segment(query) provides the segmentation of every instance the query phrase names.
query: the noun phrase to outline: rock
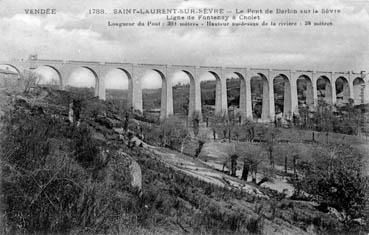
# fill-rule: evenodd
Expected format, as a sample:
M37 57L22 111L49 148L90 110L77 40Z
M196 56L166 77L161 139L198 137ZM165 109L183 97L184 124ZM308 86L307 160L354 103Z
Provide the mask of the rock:
M113 128L113 124L110 119L107 118L103 116L99 116L95 118L95 122L96 122L105 127L109 129L112 129Z
M258 189L257 188L250 185L246 185L241 189L251 195L255 196L259 198L264 198L268 200L270 199L270 197L264 194Z
M44 109L40 106L32 106L31 109L32 114L35 115L41 115L45 114L45 113Z
M147 148L148 146L148 145L138 138L136 137L132 137L132 139L130 141L135 145L133 146L137 146Z
M362 218L355 218L357 219L353 219L353 223L354 222L362 226L366 226L366 223L364 219Z
M136 161L132 160L132 161L129 167L130 172L132 180L131 181L131 186L135 188L139 191L140 197L142 194L142 174L141 169L139 165Z
M119 140L120 138L119 134L114 133L112 134L108 133L110 134L106 134L106 138L109 140Z
M341 222L345 220L346 216L344 212L341 213L336 210L335 208L329 207L328 208L328 213L332 215L336 218Z
M125 121L118 115L114 114L110 117L109 115L109 118L111 118L115 119L119 121Z
M289 197L293 195L293 191L292 193L289 189L285 188L284 188L282 192L282 193L284 196L285 197Z
M94 131L92 134L92 138L100 141L106 142L106 138L105 137L102 133L96 132Z
M317 234L317 232L316 229L317 231L316 227L312 224L310 224L306 229L306 231L310 234Z
M126 186L130 185L141 197L142 195L142 174L141 167L133 157L126 153L123 149L118 149L120 150L109 152L107 151L103 152L102 159L100 160L104 161L104 154L107 156L110 154L110 161L108 161L108 167L109 169L106 179L107 182L112 185L118 185L118 187L124 186L122 187L120 192L122 193L126 190Z
M31 107L29 103L27 102L26 98L19 96L16 97L15 106L23 107L27 109L31 109Z
M73 119L74 116L73 111L73 104L72 101L69 105L68 118L69 122L72 123L73 123L74 120Z
M119 134L124 134L125 132L123 128L113 128L114 131Z
M113 127L121 127L121 121L111 118L107 117L105 118L110 122Z

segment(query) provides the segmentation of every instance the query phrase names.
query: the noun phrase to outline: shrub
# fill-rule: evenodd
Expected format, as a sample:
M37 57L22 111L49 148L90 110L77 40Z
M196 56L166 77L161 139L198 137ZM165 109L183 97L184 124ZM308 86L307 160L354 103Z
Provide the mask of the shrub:
M246 227L249 232L255 234L259 234L261 231L261 218L263 217L259 216L256 216L258 217L251 217L246 223Z
M299 188L311 195L324 207L332 207L347 214L347 220L349 220L363 216L365 216L363 211L368 203L369 195L369 177L364 175L362 156L352 148L345 146L340 146L338 147L331 147L326 150L321 150L315 153L315 158L309 167L306 162L305 162L301 171L303 173L303 177L295 183L296 188Z
M98 146L96 140L92 139L92 136L88 126L84 123L83 123L77 128L76 126L76 131L74 131L74 135L72 139L72 143L74 151L74 157L77 161L80 164L85 168L91 168L95 166L98 162L98 158L97 156L99 151L97 147Z

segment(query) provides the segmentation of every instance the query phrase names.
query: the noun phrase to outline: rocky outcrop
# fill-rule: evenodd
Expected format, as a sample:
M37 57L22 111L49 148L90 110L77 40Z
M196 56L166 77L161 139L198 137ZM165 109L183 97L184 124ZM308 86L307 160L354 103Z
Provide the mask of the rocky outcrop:
M73 123L74 121L74 117L73 119L74 116L73 109L73 105L72 101L69 105L68 115L68 119L70 123Z
M129 179L130 186L136 189L139 195L142 196L142 171L140 165L129 155L122 150L118 150L112 157L113 161L111 164L110 168L116 169L114 170L117 171L124 171L129 174L119 174L122 175L126 175Z
M129 167L131 178L131 186L137 189L139 193L140 196L142 196L142 175L141 168L137 162L133 160L132 160L130 165Z

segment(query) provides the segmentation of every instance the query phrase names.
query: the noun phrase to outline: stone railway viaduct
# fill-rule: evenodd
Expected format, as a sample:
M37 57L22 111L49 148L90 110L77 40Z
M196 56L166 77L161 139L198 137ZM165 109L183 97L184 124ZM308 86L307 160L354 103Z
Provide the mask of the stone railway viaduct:
M240 111L243 119L247 118L252 119L251 78L258 77L262 79L263 89L262 110L261 121L273 121L275 117L274 89L273 84L274 79L278 77L283 78L284 84L284 106L283 115L287 116L298 112L298 106L297 83L300 79L306 81L306 104L310 107L317 105L318 99L318 80L322 79L326 82L325 93L325 100L330 104L336 104L336 88L335 83L340 77L344 82L343 95L345 99L351 98L355 100L356 104L363 103L369 103L369 78L362 73L344 72L334 72L291 70L262 69L235 67L218 67L152 64L141 64L106 62L76 61L48 60L36 59L30 59L22 61L15 61L0 63L16 69L19 73L25 70L33 70L43 66L48 67L55 71L59 77L59 85L61 89L65 88L72 73L79 68L84 68L90 71L95 77L95 95L101 99L105 100L105 80L106 74L115 69L119 69L125 73L129 81L129 93L128 98L129 106L141 111L143 110L142 89L142 78L147 70L152 70L158 73L162 79L161 102L161 112L160 116L162 120L173 114L173 104L172 81L174 73L181 71L187 75L190 81L189 114L189 119L197 112L201 116L201 101L200 76L205 73L210 73L216 78L216 96L215 113L219 115L227 115L228 111L227 102L227 98L226 75L231 73L236 75L240 80ZM358 93L360 93L360 102L357 101Z

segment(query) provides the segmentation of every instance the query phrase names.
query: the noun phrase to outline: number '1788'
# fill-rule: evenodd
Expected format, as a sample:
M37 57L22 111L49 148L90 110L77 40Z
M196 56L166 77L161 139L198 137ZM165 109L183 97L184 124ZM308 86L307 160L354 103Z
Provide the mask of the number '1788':
M105 14L104 9L89 9L89 14Z

